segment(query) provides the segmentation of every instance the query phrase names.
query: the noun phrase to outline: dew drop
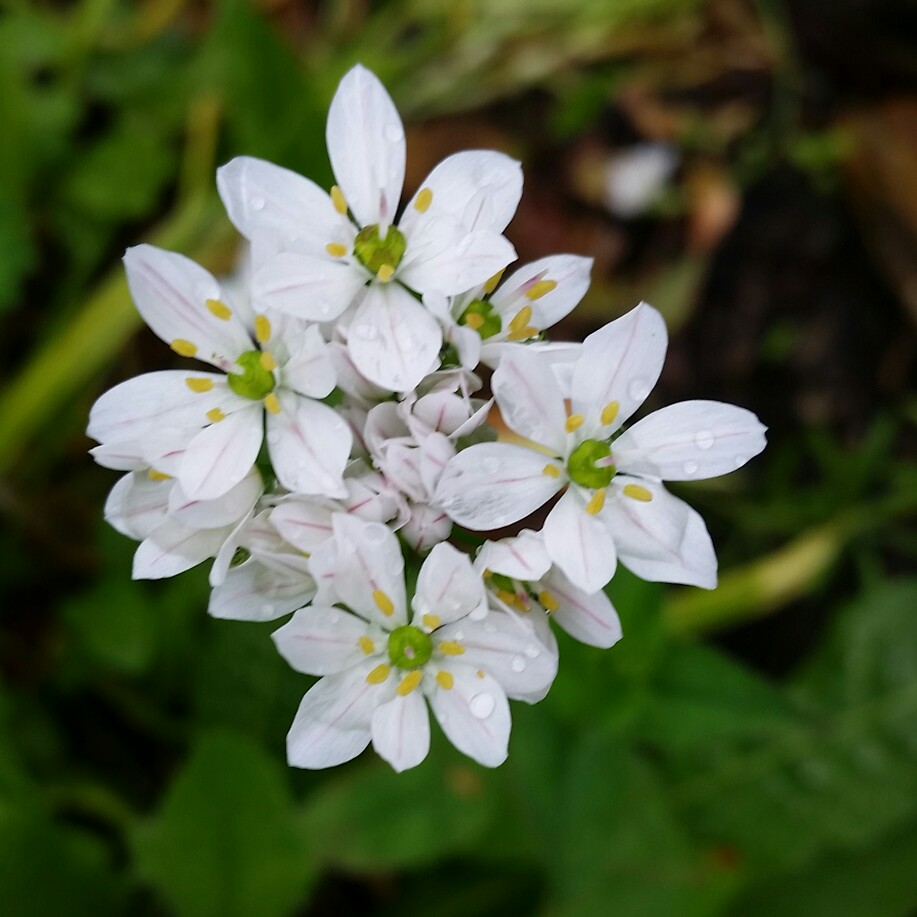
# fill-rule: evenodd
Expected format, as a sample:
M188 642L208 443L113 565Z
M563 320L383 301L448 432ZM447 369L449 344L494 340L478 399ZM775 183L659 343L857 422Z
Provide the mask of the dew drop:
M697 473L699 467L697 462L691 461L686 461L684 464L684 470L685 474L691 476Z
M493 623L489 623L484 626L485 632L489 634L493 634L497 632L497 627Z
M265 200L261 196L256 196L251 199L251 206L253 210L258 211L263 210L266 204Z
M486 604L482 603L469 613L469 618L475 621L479 621L485 618L488 614L488 609Z
M501 462L495 458L489 458L484 460L483 466L486 473L491 474L495 474L501 470Z
M533 660L539 657L541 653L539 647L533 643L529 643L524 648L524 653L526 657Z
M631 398L637 401L643 401L647 396L649 392L649 387L646 381L638 378L631 381L628 388L628 391Z
M403 385L403 377L398 373L393 373L391 377L392 386L394 391L400 391Z
M269 432L267 436L268 444L275 445L279 443L281 439L281 435L279 431L274 430Z
M521 673L526 667L526 660L521 656L518 655L513 657L510 662L511 670L517 673Z
M747 457L742 455L736 455L733 459L735 468L739 468L747 462Z
M493 696L487 693L482 693L472 696L469 702L469 709L473 716L479 719L486 719L492 714L495 708L495 702Z
M703 430L696 433L695 441L698 447L703 450L709 449L714 445L715 437L711 431L707 430Z
M455 641L460 641L464 639L464 635L463 631L459 630L454 633L454 637Z
M386 140L392 143L398 143L404 140L404 132L402 126L395 124L389 124L384 128L383 133Z
M367 542L378 545L385 541L389 531L387 527L377 523L366 526L365 531L365 537Z
M273 604L266 603L262 605L262 610L263 614L268 615L272 615L275 609Z

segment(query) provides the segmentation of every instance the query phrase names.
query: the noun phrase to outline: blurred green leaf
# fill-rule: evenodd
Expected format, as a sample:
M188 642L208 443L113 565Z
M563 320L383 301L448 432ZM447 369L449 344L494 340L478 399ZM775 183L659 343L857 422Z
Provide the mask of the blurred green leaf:
M316 877L306 840L293 813L281 766L248 740L229 733L204 734L192 756L173 783L157 815L133 837L138 873L169 901L181 917L251 917L284 917L303 899Z

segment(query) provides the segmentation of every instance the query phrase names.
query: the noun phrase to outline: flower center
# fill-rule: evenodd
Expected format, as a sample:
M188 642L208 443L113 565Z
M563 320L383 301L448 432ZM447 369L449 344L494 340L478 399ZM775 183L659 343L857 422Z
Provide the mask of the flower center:
M616 472L614 465L596 465L598 461L608 458L611 454L611 448L608 443L595 440L587 439L580 444L571 454L567 463L567 469L571 479L582 486L592 489L606 488L611 482Z
M466 308L459 319L459 323L467 326L477 331L482 339L490 338L502 330L502 319L490 303L476 298Z
M265 368L262 362L262 352L258 350L253 350L244 353L236 359L236 363L242 368L242 373L229 373L227 379L230 387L237 395L254 400L261 400L273 391L275 383L273 373Z
M397 628L390 633L388 640L388 651L389 657L394 665L403 669L415 669L427 663L431 657L433 648L432 641L428 635L418 628L410 625L406 625Z
M370 272L384 280L390 279L406 251L406 239L402 232L392 225L389 226L385 237L381 238L378 224L373 224L362 229L356 236L353 250L356 257Z

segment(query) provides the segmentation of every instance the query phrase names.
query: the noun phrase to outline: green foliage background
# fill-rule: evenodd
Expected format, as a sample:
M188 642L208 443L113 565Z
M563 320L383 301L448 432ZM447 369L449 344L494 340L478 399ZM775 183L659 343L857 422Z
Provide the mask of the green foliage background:
M737 383L713 370L669 377L667 394L742 401L772 426L771 447L746 472L682 491L708 518L722 561L721 586L713 593L647 585L620 571L611 585L626 639L606 653L561 639L561 672L549 697L534 709L516 704L509 762L495 772L479 768L438 737L425 765L399 776L370 756L329 773L295 772L285 766L283 738L307 683L276 656L267 627L208 620L206 573L200 570L163 584L129 580L133 545L101 524L101 506L114 475L91 464L82 432L89 406L106 386L143 370L166 366L167 354L139 324L117 261L124 246L143 241L182 251L218 272L232 268L236 240L214 194L213 169L236 154L264 156L328 184L323 118L337 80L360 60L387 83L410 125L447 127L457 149L491 137L523 161L536 208L516 223L533 256L566 248L596 255L576 225L600 226L629 252L598 276L572 335L613 317L641 296L662 307L676 333L676 364L711 359L697 339L726 339L737 323L716 313L717 279L748 242L748 226L782 176L832 219L853 220L857 124L886 101L866 91L865 112L842 105L844 79L824 107L804 44L805 22L773 2L678 0L391 0L380 4L81 0L72 4L3 2L0 8L0 499L0 912L6 917L141 915L280 917L329 913L682 917L902 917L917 912L917 627L914 329L899 279L915 266L887 259L881 230L858 209L864 239L850 243L863 277L853 307L872 324L862 352L831 351L827 390L848 412L799 410L800 386L825 383L820 365L797 373L820 328L769 306ZM651 101L678 99L680 120L667 139L681 151L684 174L709 165L743 214L701 244L690 231L711 201L679 177L649 215L632 224L609 217L587 194L547 200L547 184L589 185L583 150L614 143L619 106L637 88ZM730 98L745 114L730 128L717 87L741 75ZM801 299L816 298L825 274L793 275ZM917 135L891 133L901 157L915 157ZM815 233L804 211L776 233ZM653 133L629 108L634 134ZM898 94L914 96L906 66ZM753 295L734 303L741 322Z

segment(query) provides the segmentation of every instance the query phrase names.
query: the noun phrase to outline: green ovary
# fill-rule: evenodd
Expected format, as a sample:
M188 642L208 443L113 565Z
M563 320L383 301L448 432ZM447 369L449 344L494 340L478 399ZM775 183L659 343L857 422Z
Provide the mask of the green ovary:
M490 303L476 298L466 308L459 319L459 323L472 328L477 331L482 339L487 339L502 331L502 319Z
M567 468L570 478L576 483L584 487L596 490L608 487L616 472L614 465L604 467L596 467L595 461L611 456L611 449L608 443L595 440L585 440L573 452L568 459Z
M357 234L354 244L354 254L361 263L373 274L377 274L384 265L392 269L396 269L406 251L406 240L404 234L394 226L389 226L385 238L381 238L378 224L373 224L364 228Z
M242 373L229 373L227 379L230 387L237 395L254 400L261 400L273 391L275 383L273 374L262 366L261 361L262 355L261 351L253 350L244 353L236 359L236 363L242 368Z
M392 663L396 666L403 669L415 669L427 663L432 655L433 645L429 636L420 629L410 625L406 625L395 629L390 633L388 641L388 653Z

